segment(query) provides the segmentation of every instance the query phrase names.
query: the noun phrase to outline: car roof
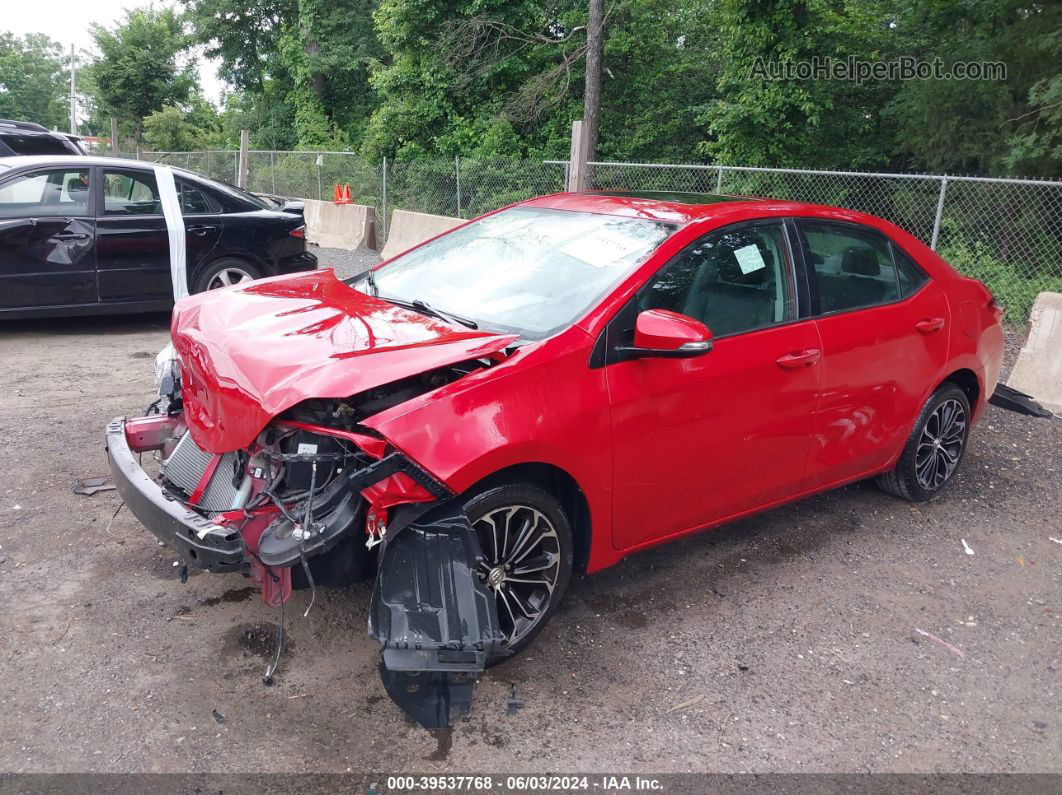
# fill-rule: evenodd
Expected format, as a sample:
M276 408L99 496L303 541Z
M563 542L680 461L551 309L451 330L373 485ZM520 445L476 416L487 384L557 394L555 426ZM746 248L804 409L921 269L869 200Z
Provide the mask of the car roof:
M5 119L0 119L0 131L9 130L31 131L40 132L48 132L47 128L37 123Z
M150 169L157 165L169 165L164 163L159 163L128 158L69 154L71 155L21 155L0 157L0 167L6 166L11 169L26 167L78 167L95 166L125 168L139 168ZM219 180L213 179L177 166L170 166L179 176L191 178L196 181L218 185L223 183ZM0 168L0 174L6 173Z
M25 166L96 166L153 167L155 163L133 159L69 154L71 155L20 155L4 157L0 157L0 164L13 168L19 168Z
M569 193L558 193L529 200L523 205L650 219L682 225L724 216L748 218L791 215L796 216L834 217L840 220L859 221L870 218L864 214L840 208L772 198L704 193L654 191L585 191Z

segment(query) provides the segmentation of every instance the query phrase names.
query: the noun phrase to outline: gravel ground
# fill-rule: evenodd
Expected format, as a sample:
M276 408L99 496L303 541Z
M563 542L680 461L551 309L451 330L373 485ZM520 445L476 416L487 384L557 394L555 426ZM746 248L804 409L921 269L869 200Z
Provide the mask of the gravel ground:
M348 278L362 272L380 260L379 254L371 249L358 249L354 250L323 248L311 245L311 251L317 255L320 268L333 268L339 278Z
M87 497L71 494L73 479L105 473L102 428L113 415L139 413L151 398L151 359L166 340L166 316L25 322L0 324L0 591L0 771L208 772L685 771L1062 771L1062 566L1062 525L1062 422L1034 420L992 408L976 431L964 467L942 500L914 507L861 483L629 558L594 577L576 578L561 612L526 654L483 675L470 716L451 731L432 734L410 724L388 700L377 677L375 644L365 634L369 584L320 593L307 619L308 593L296 593L288 611L289 645L274 688L261 685L276 617L238 575L194 575L181 586L172 554L137 525L113 491ZM358 270L370 256L319 252L323 263ZM513 682L527 706L507 717L506 700ZM955 646L950 650L914 632L917 627Z

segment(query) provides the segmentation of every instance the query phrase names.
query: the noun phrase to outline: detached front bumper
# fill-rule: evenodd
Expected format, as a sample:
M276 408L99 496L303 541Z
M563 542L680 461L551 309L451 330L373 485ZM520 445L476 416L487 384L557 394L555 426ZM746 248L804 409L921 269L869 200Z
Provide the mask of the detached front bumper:
M166 495L162 488L141 468L127 438L125 418L116 418L107 425L106 434L107 453L112 477L119 493L130 510L149 531L168 546L177 551L189 567L218 573L243 571L247 564L243 542L239 532L221 527Z

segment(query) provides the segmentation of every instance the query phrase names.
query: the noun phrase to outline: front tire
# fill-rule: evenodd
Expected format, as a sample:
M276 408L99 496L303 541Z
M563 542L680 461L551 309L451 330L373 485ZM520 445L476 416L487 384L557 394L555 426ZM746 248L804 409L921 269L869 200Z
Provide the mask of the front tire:
M488 590L496 599L501 627L506 636L505 644L500 652L488 659L488 666L501 662L526 648L554 614L568 587L573 566L573 545L570 524L557 499L539 486L528 483L507 483L488 488L471 496L465 503L465 511L477 535L484 558L478 573Z
M225 257L210 263L199 275L196 279L193 292L198 293L227 286L246 283L261 278L263 274L260 268L244 260L230 257Z
M954 384L946 383L933 393L922 408L911 435L894 469L877 477L877 483L884 491L911 502L924 502L934 499L954 477L965 453L970 429L970 407L966 394Z

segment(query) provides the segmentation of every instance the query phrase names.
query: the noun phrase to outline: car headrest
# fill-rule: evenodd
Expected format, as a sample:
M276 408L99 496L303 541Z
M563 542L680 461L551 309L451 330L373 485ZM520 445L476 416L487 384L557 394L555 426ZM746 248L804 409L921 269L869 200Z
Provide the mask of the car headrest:
M846 249L843 254L841 266L841 272L867 276L876 276L880 274L880 268L876 252L871 248L864 246L853 246Z
M87 186L83 184L80 178L76 177L72 177L67 181L66 188L68 194L72 194L78 191L87 191Z

